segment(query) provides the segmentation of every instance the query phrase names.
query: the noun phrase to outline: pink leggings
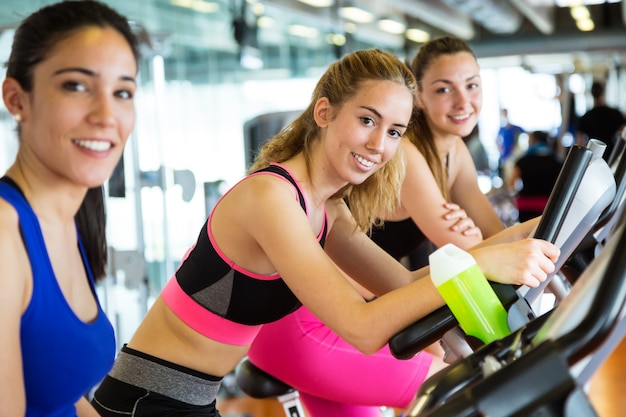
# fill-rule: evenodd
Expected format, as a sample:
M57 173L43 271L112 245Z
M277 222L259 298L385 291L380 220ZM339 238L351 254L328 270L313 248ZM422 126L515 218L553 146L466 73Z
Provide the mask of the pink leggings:
M404 408L408 406L427 375L432 361L431 354L422 352L409 360L399 360L394 358L386 346L374 355L364 355L342 339L303 306L295 312L276 322L264 325L251 346L248 356L251 362L265 371L297 389L310 417L380 417L378 406Z

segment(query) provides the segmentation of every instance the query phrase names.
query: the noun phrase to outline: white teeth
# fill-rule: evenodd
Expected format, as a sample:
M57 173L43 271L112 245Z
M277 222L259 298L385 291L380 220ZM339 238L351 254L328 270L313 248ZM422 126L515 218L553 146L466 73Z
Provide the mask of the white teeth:
M73 140L73 143L93 151L106 151L110 149L112 145L109 141L84 140Z
M468 118L470 116L466 114L465 115L453 116L449 116L454 120L464 120Z
M363 165L367 167L372 167L374 164L374 162L368 160L355 153L352 153L355 158Z

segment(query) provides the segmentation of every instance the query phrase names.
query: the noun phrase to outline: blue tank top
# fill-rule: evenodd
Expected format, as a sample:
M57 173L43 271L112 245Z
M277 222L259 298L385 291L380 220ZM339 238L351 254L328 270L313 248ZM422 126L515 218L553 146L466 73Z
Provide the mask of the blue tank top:
M49 417L76 417L76 412L74 404L100 382L112 366L116 349L113 328L98 302L98 315L94 322L85 323L75 315L63 295L55 277L47 252L38 220L28 203L17 189L0 180L0 197L15 207L18 214L22 236L31 264L33 280L32 297L21 319L21 345L26 401L26 417L44 416ZM79 247L92 289L97 301L92 274L79 237Z

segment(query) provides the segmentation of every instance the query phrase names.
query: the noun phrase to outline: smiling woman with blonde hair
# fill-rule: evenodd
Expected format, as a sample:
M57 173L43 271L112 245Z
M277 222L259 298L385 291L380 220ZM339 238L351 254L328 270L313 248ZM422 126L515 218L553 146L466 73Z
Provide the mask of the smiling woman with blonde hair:
M372 354L384 346L393 334L444 303L429 280L421 280L426 271L411 272L373 243L364 232L376 218L376 211L395 207L401 178L394 163L402 163L397 151L402 137L410 125L415 93L415 80L408 67L391 53L376 49L352 52L330 66L316 85L309 107L289 126L265 145L254 168L218 201L175 275L170 279L127 345L122 349L111 372L96 391L92 402L102 416L137 416L174 415L219 416L215 400L222 379L242 359L263 326L291 314L303 305L359 351ZM514 245L498 245L474 252L488 275L508 282L535 284L551 272L558 250L545 241L529 240ZM367 303L347 279L346 274L381 297ZM363 211L354 218L344 202L344 197ZM489 259L512 259L507 265Z
M399 202L391 211L378 211L378 221L369 234L373 241L396 259L407 256L428 239L439 247L449 242L467 250L482 242L484 237L496 236L504 227L485 195L478 188L476 171L470 154L462 138L470 133L476 126L482 105L482 88L478 64L470 47L461 38L441 37L424 44L412 61L411 68L417 80L416 107L413 120L399 143L404 159ZM424 380L444 366L441 349L432 348L427 352L421 352L409 361L396 360L386 346L374 354L363 355L305 306L277 322L264 326L249 351L249 359L253 364L298 389L303 403L311 417L376 417L380 415L379 406L403 408L408 405ZM371 300L380 294L353 283L364 299ZM533 222L519 226L518 239L531 233ZM352 200L349 208L356 213L355 204ZM517 254L505 254L510 260Z

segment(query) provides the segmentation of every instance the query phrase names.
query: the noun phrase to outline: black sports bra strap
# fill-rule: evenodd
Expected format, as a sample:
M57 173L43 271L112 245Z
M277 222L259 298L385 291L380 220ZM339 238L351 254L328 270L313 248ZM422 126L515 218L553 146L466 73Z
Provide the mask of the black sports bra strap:
M271 172L279 175L283 177L293 184L298 194L299 201L301 206L305 212L307 212L305 199L297 183L293 177L289 174L287 170L277 165L272 164L255 172Z
M294 178L283 168L277 165L273 164L261 169L255 172L271 172L279 175L283 177L293 184L298 194L299 201L302 208L307 214L305 198L300 189L300 188ZM326 219L323 226L323 231L320 240L320 245L324 247L326 237L328 230L328 225Z
M26 197L25 196L23 192L16 182L11 178L5 175L5 176L0 177L0 181L3 182L12 187L22 195L22 197Z

